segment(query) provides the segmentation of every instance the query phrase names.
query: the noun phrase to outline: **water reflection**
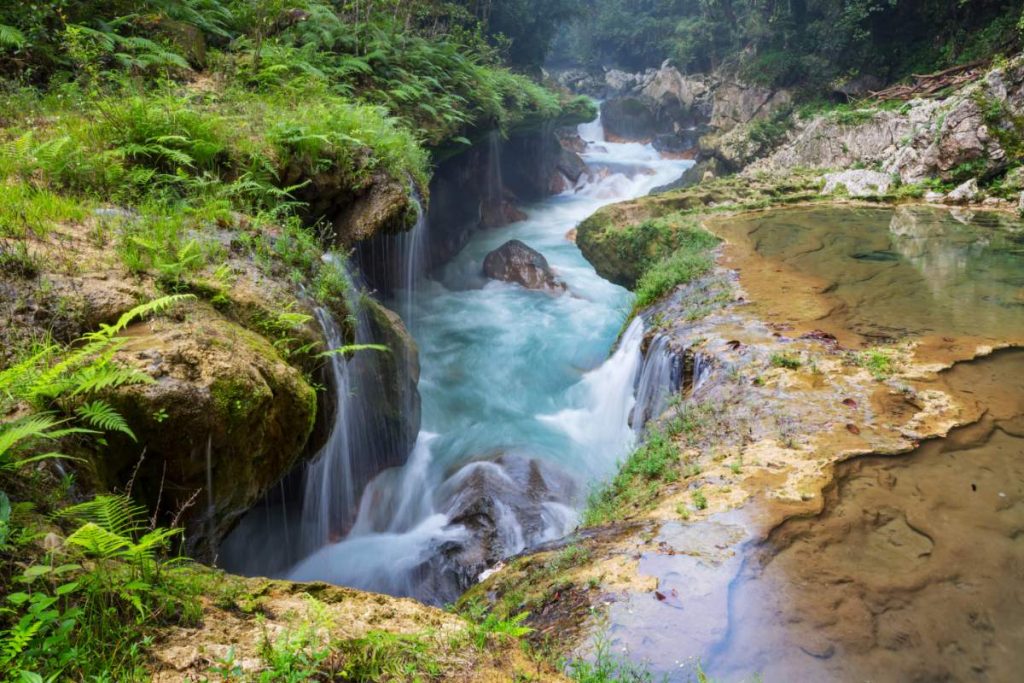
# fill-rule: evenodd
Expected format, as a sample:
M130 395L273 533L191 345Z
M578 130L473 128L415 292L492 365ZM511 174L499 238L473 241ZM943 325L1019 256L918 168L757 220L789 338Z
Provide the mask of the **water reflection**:
M757 255L818 281L819 290L834 301L828 315L837 323L866 337L901 337L909 335L971 336L997 340L1024 339L1024 224L1000 214L953 212L926 207L874 208L831 207L768 212L723 221L723 229L731 239L755 250Z

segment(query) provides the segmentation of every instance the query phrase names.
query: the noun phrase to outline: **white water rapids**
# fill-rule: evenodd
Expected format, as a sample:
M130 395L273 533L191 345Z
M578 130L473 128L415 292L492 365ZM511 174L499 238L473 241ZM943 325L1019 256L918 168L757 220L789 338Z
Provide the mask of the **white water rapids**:
M600 278L566 234L603 205L640 196L677 178L690 162L664 160L650 145L607 143L599 121L578 129L588 146L583 156L591 171L574 189L525 209L528 219L503 228L477 231L460 254L430 279L404 283L398 306L421 346L423 430L406 466L381 473L362 494L358 515L346 538L318 549L288 573L295 580L321 580L368 590L440 601L446 597L444 574L453 572L453 556L466 567L474 532L480 535L482 517L488 539L481 550L490 558L510 556L530 546L565 535L573 529L588 486L611 475L637 438L629 423L641 362L642 320L632 320L611 357L607 357L632 301L629 292ZM544 255L571 291L558 297L483 278L481 265L486 254L510 239L520 239ZM404 239L412 245L423 241L415 232Z

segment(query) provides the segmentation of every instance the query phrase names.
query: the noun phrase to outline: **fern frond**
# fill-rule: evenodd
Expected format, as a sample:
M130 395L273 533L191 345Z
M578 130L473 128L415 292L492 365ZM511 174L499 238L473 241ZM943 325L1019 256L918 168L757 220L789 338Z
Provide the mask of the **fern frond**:
M152 384L156 381L148 375L136 369L111 362L104 362L88 366L73 374L70 379L73 387L69 395L74 396L86 394L94 394L106 389L139 384Z
M93 524L110 533L129 541L134 535L142 532L147 524L147 509L126 496L114 494L115 495L98 495L93 500L66 508L59 513L62 516Z
M96 400L81 406L75 411L84 422L103 431L118 432L128 435L133 441L137 441L136 437L125 419L108 403L102 400Z
M18 447L33 439L43 439L52 440L54 438L53 430L62 423L52 414L48 413L39 413L11 422L0 425L0 465L14 461L13 454Z
M66 544L79 547L92 556L104 559L111 559L125 556L132 547L132 542L128 537L112 532L92 522L87 522L66 539Z
M133 322L141 318L160 313L177 304L185 301L195 299L195 295L189 294L176 294L162 297L138 306L123 314L113 326L101 326L104 334L111 338Z
M18 49L23 47L27 44L27 40L24 34L17 29L8 25L0 24L0 47Z
M382 352L389 352L390 350L388 346L377 344L354 344L347 345L320 353L317 357L329 357L339 355L349 355L361 351L370 350Z

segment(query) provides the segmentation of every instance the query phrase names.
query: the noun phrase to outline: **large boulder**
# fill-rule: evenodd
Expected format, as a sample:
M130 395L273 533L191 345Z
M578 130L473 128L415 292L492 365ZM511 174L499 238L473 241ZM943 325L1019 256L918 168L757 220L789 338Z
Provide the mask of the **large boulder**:
M674 132L671 123L659 119L653 102L643 97L628 96L609 100L601 104L601 118L606 134L614 138L641 141L648 141L660 134Z
M722 83L714 91L713 105L709 126L719 131L725 132L755 120L769 117L781 110L789 108L792 104L792 94L786 90L775 90L734 81Z
M483 273L489 278L517 284L529 289L561 292L566 290L566 285L553 272L544 256L519 240L511 240L487 255L483 265Z
M111 438L103 457L94 459L95 474L103 488L119 488L132 479L134 495L149 505L161 521L184 509L189 550L200 557L209 557L218 540L294 464L305 448L316 417L317 395L300 371L285 361L269 340L223 318L207 303L195 303L180 320L160 320L132 325L126 332L127 342L118 352L116 359L149 375L153 383L122 387L111 391L107 397L133 428L138 442L124 437Z

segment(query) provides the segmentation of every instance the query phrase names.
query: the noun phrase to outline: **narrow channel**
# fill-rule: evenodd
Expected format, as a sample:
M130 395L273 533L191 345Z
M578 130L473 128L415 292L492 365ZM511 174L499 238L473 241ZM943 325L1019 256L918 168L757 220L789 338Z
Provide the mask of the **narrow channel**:
M526 219L503 228L476 231L468 245L450 262L396 295L395 310L403 311L420 347L423 430L406 466L384 472L364 492L358 518L347 537L305 558L288 575L299 580L318 580L439 603L454 599L488 565L534 545L571 532L590 484L611 474L634 440L629 419L639 365L642 322L633 323L609 358L631 304L631 293L599 277L572 241L569 231L603 205L641 196L676 178L693 162L664 159L648 144L607 142L599 121L579 127L589 171L577 187L525 209ZM543 254L568 291L561 294L529 290L514 284L489 280L483 274L484 257L509 240L519 240Z

